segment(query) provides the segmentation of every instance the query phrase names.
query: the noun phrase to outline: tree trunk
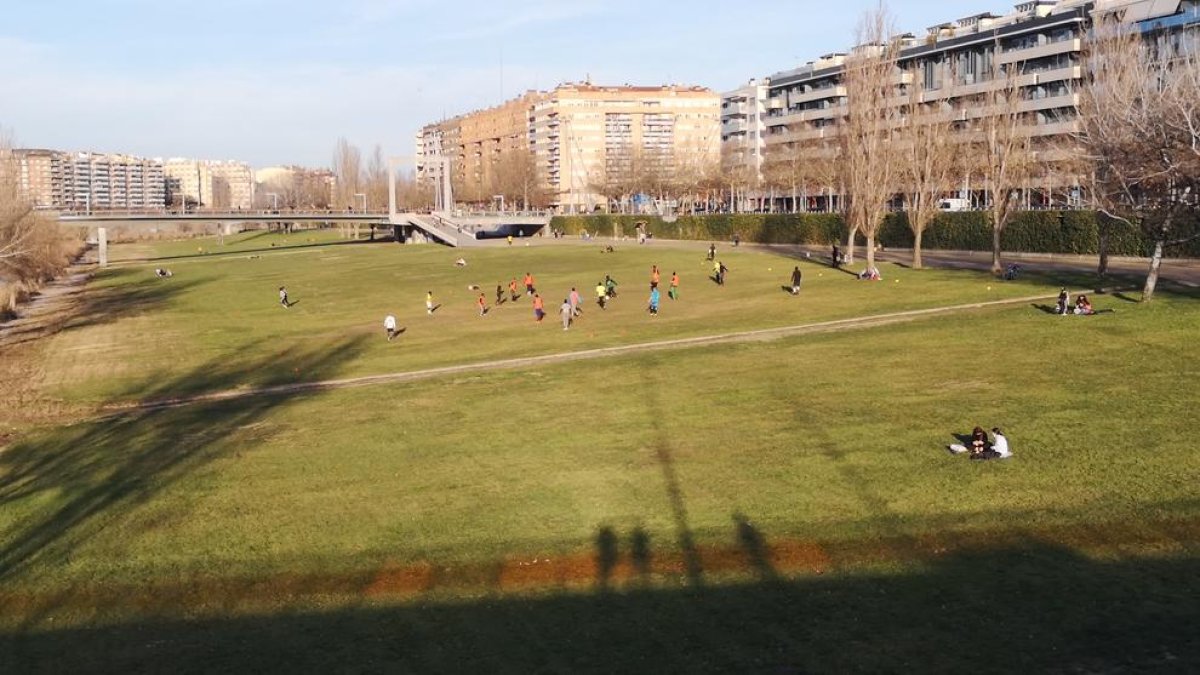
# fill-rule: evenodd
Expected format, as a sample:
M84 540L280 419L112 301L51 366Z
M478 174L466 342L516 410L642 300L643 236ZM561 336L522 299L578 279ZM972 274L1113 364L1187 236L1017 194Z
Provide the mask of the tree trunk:
M1002 229L994 224L993 229L993 246L992 273L998 276L1002 274L1003 270L1001 254L1001 237Z
M912 264L912 269L923 269L922 252L923 227L914 229L914 242Z
M1167 217L1160 229L1155 241L1155 245L1151 260L1150 268L1144 285L1141 302L1150 302L1153 298L1156 288L1163 256L1166 236L1169 231L1171 218Z
M1099 249L1098 277L1104 278L1107 275L1109 262L1109 234L1102 225L1098 241Z
M857 232L857 228L850 228L847 236L844 253L846 264L850 265L854 264L855 236Z
M866 266L869 270L875 267L875 235L872 231L866 234Z

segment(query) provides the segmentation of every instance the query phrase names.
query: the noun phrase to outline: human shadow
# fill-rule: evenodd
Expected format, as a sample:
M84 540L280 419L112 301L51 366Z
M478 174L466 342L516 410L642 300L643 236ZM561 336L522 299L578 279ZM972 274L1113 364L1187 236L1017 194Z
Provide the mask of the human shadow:
M1056 307L1052 305L1037 303L1031 303L1031 307L1039 310L1046 314L1057 315L1059 314Z
M651 574L653 554L651 548L651 540L649 535L643 527L637 526L631 534L629 543L631 560L634 572L639 583L647 583Z
M329 379L364 350L365 335L313 347L294 347L265 359L221 356L179 375L149 381L139 396L149 405L125 408L105 417L33 435L0 453L0 509L23 500L43 501L48 505L12 525L0 545L0 585L44 565L70 558L73 547L85 543L92 535L124 517L129 511L233 450L228 438L271 414L277 408L305 391L304 387L294 388L301 372L307 381ZM192 391L214 392L238 386L252 380L272 392L268 395L190 402L177 397Z
M772 564L770 550L764 537L758 529L742 513L735 513L733 517L737 542L746 557L750 567L759 578L765 580L777 578L777 573Z
M599 529L596 538L596 584L600 590L605 591L609 589L611 578L618 561L619 555L618 539L613 529L607 525Z
M614 593L555 592L533 595L490 595L450 601L432 597L415 603L362 602L240 614L175 614L101 623L93 627L48 627L34 631L0 633L0 652L10 672L29 673L162 671L167 663L172 673L339 671L531 673L687 672L692 673L755 672L776 673L909 671L915 663L922 672L1195 672L1200 663L1200 642L1195 637L1200 560L1193 554L1140 558L1093 557L1042 541L1020 545L976 548L928 557L921 565L688 588L665 586ZM982 622L995 630L972 633Z

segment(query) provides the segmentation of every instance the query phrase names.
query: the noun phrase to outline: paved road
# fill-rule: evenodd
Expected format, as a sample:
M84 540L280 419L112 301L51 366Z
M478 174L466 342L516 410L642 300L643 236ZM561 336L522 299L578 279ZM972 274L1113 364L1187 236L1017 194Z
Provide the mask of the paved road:
M1098 266L1098 255L1043 254L1028 254L1010 253L1003 256L1005 263L1018 263L1028 271L1062 271L1080 273L1094 273ZM951 251L929 250L923 253L923 263L928 268L991 270L991 252ZM1193 288L1200 288L1200 259L1165 259L1159 277ZM814 260L827 263L830 253L829 246L743 243L738 250L745 251L766 251L803 256L807 253ZM609 245L619 248L639 246L633 238L614 242L610 237L599 237L587 242L574 236L556 240L551 237L536 237L526 240L533 246L555 245L603 247ZM1149 269L1149 258L1123 257L1110 257L1109 275L1142 281ZM911 262L912 249L890 249L876 253L877 258L882 261L907 265ZM658 239L646 245L692 248L706 252L710 241L671 240ZM854 268L861 269L864 260L863 249L858 247ZM734 250L730 242L716 242L719 252ZM503 240L487 244L503 245Z

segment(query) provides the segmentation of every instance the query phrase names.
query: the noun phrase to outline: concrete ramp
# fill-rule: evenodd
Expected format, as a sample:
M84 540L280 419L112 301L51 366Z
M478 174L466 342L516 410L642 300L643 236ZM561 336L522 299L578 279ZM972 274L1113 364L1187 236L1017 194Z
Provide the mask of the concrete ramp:
M398 214L392 217L391 221L393 225L411 226L419 230L431 239L452 247L459 247L475 243L473 234L464 232L452 221L436 214L411 214Z

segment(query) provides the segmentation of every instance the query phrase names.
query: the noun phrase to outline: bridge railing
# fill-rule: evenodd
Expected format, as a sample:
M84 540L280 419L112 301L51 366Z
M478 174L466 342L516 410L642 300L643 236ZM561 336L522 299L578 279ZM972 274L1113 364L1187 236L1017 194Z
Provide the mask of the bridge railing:
M376 217L387 217L388 211L345 209L288 207L277 209L224 209L208 208L182 209L160 208L126 209L40 209L46 212L55 213L61 216L94 216L98 217L145 216L228 216L242 218L249 216L282 216L293 215L310 217L324 215L334 215L338 216L353 215Z

